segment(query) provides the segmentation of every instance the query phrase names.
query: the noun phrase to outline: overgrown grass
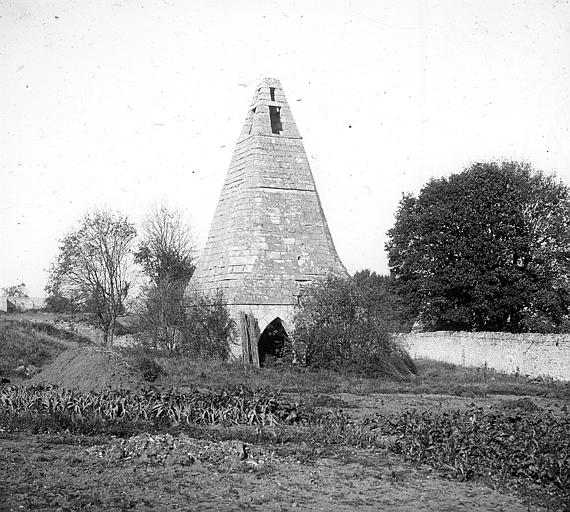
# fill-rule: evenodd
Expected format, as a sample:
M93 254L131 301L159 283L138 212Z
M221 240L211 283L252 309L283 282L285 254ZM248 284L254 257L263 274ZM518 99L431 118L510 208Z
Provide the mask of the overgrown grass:
M16 374L14 370L20 366L28 367L32 365L38 368L48 364L70 346L68 342L85 343L89 340L74 333L58 328L47 322L34 322L24 319L0 316L0 375L10 377Z
M485 367L462 367L447 363L424 359L415 360L418 370L418 379L409 385L409 392L419 393L446 394L458 396L474 396L501 395L534 396L570 400L570 382L560 381L547 378L531 378L520 375L501 373Z
M489 395L507 394L521 396L535 396L570 400L570 383L544 379L531 379L521 376L504 374L485 368L465 368L446 363L427 360L416 360L418 375L405 379L375 379L364 377L354 373L325 370L318 371L286 364L260 369L234 362L207 361L184 358L157 358L160 365L166 373L157 379L156 384L168 387L202 387L212 389L218 389L235 385L244 385L258 387L266 387L284 392L307 394L308 393L350 393L364 395L374 393L414 393L482 397Z

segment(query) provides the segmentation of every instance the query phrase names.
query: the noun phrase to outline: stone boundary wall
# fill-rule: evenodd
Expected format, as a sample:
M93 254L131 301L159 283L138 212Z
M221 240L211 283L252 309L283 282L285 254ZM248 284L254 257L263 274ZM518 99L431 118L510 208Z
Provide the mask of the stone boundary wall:
M441 361L463 366L482 367L486 363L488 367L506 373L518 373L532 377L551 377L555 379L570 381L570 334L547 334L527 333L517 334L498 332L462 332L439 331L433 332L402 334L398 336L413 358L423 358Z

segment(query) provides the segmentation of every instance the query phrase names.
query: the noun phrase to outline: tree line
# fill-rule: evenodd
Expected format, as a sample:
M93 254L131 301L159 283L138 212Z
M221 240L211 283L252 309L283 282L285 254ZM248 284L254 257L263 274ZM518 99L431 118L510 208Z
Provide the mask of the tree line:
M118 320L129 315L129 331L135 333L143 347L171 354L187 351L224 358L228 356L228 342L232 336L234 326L219 294L209 297L198 294L185 298L185 290L194 271L196 258L191 230L181 211L159 204L152 207L142 223L141 235L138 239L136 227L124 214L108 209L99 209L86 213L76 227L70 230L61 241L57 257L50 268L46 294L46 309L58 313L82 313L90 316L102 330L105 344L112 345L118 329L123 327Z
M324 312L323 300L351 299L352 303L338 303L329 309L342 318L343 311L359 321L362 332L375 332L370 326L381 324L386 331L406 331L415 323L425 329L560 332L570 332L570 192L568 186L524 163L510 162L474 163L462 172L430 180L417 195L405 194L401 199L386 245L391 275L383 276L367 270L358 271L348 285L329 279L327 286L316 284L322 296L301 300L299 308L318 305ZM197 262L191 232L179 211L158 204L151 209L142 225L140 240L132 222L118 212L98 210L89 213L62 239L57 258L49 271L47 306L54 311L89 312L95 315L108 343L112 344L117 328L117 319L136 308L139 331L146 333L146 343L173 353L183 347L224 356L230 349L221 347L216 338L230 339L235 327L219 294L214 297L193 297L192 308L184 294ZM132 296L135 265L144 277L136 302ZM313 311L309 316L316 324L333 325ZM315 340L321 335L310 329L305 317L303 325ZM317 345L308 343L308 350L319 350Z

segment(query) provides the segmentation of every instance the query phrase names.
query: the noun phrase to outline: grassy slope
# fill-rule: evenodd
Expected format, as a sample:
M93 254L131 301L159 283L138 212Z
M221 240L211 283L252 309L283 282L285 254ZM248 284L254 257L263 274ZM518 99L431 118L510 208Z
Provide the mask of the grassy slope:
M0 315L0 376L5 377L12 377L18 375L13 371L20 366L33 366L40 368L51 362L65 350L80 343L85 343L86 339L71 332L60 329L47 322L32 322L28 319L7 315Z

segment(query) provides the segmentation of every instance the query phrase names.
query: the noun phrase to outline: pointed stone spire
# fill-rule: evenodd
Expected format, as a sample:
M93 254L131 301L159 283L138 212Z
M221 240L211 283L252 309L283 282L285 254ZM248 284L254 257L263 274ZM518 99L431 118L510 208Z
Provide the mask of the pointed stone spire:
M238 139L238 144L243 140L253 135L259 135L272 136L279 135L286 138L301 139L279 80L271 78L266 78L261 81L257 87L241 133Z
M279 80L268 78L262 80L257 87L237 144L221 193L208 238L189 287L208 293L221 289L232 313L237 317L240 311L251 313L256 317L262 330L277 316L287 328L302 285L325 276L329 273L346 276L347 273L337 254L320 202L303 144Z

